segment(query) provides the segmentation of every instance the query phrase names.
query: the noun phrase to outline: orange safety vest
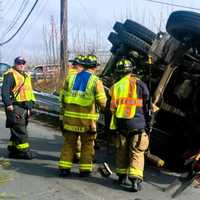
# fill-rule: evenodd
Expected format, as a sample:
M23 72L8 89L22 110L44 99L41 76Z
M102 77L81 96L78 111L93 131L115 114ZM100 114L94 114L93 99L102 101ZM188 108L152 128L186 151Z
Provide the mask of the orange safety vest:
M29 74L25 73L25 76L20 73L16 70L12 68L11 68L4 74L12 73L16 84L14 88L12 90L14 98L14 99L16 102L31 101L35 101L35 96L34 96L32 87L31 82L31 78Z
M116 118L130 119L134 117L136 111L136 107L142 107L143 105L143 100L137 96L137 86L136 81L137 83L137 78L130 75L124 76L121 80L114 84L114 85L111 89L110 93L111 99L110 109L112 113L112 116L110 125L110 129L116 129Z

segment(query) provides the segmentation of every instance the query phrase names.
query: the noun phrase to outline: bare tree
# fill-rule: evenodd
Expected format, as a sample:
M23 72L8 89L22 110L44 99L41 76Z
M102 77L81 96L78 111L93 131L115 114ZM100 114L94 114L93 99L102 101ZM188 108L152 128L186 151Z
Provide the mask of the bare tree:
M51 57L49 50L49 45L47 31L45 24L43 27L43 36L44 40L45 50L46 63L49 63L50 59L50 55Z

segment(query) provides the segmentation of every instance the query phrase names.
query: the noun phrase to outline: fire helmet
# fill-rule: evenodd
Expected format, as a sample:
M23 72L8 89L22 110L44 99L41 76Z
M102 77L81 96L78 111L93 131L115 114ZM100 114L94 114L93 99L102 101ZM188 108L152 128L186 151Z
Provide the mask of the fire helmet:
M94 55L90 54L86 56L84 60L84 67L89 68L97 67L99 64L97 61L97 59L96 55Z
M76 56L73 60L68 60L73 63L71 64L73 65L79 65L77 64L83 65L84 64L85 56L80 54Z
M130 60L126 59L122 58L124 59L119 60L116 64L115 72L119 74L124 74L131 73L135 67L135 63L132 63Z

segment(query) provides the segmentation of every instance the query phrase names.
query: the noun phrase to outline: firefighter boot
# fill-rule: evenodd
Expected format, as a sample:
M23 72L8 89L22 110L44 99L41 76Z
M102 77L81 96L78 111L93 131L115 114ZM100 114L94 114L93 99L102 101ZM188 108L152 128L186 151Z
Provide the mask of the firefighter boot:
M70 169L60 169L60 170L59 176L62 177L67 177L71 175L71 173Z
M19 153L18 149L14 146L10 145L8 145L7 148L9 153L8 156L10 158L16 158Z
M141 186L142 180L138 178L131 178L130 180L132 184L132 190L131 188L132 192L137 192L141 190L142 188L142 184Z
M29 150L25 151L21 151L11 152L9 154L9 158L21 159L30 160L36 157L36 155L32 152Z
M18 155L20 154L18 152L10 151L8 155L9 158L15 158L13 159L20 157Z
M121 185L126 185L127 175L125 174L121 174L119 175L118 176L118 184Z
M29 150L24 152L23 152L19 154L21 159L26 159L30 160L33 159L33 155L31 151Z

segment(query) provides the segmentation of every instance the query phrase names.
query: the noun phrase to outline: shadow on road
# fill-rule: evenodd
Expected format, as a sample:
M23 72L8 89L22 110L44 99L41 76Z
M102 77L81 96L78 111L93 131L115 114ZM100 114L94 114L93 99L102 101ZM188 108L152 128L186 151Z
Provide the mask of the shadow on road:
M31 149L35 150L38 151L36 150L47 152L59 152L61 148L63 142L62 137L63 136L59 136L55 135L53 137L55 138L51 139L36 137L29 137L29 141L31 146ZM1 139L1 143L7 145L9 141L9 139Z
M44 177L57 178L58 174L57 163L59 159L59 154L62 144L62 137L54 134L53 139L42 138L38 137L29 137L32 149L36 154L36 159L30 160L24 160L10 159L11 165L10 169L21 173L40 177ZM172 183L177 176L169 175L167 173L163 173L162 170L157 169L147 165L145 172L145 182L159 188L160 187ZM104 178L100 176L97 172L93 177L87 178L80 178L78 175L78 165L75 165L72 171L73 171L72 177L66 179L73 179L78 181L89 182L97 184L115 189L122 189L122 187L116 184L115 180L118 178L114 175L110 178ZM107 162L109 163L111 168L114 172L115 165L114 164L114 157L115 151L107 152L106 148L101 146L99 150L96 151L97 168L100 163ZM0 148L1 151L0 156L7 158L8 156L7 150L5 146L5 148ZM4 146L7 144L8 140L2 138L1 142ZM129 188L123 188L123 190L129 190Z

